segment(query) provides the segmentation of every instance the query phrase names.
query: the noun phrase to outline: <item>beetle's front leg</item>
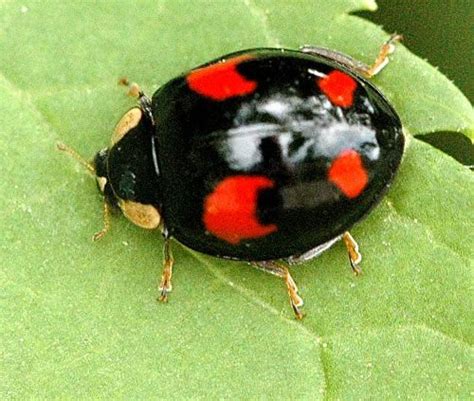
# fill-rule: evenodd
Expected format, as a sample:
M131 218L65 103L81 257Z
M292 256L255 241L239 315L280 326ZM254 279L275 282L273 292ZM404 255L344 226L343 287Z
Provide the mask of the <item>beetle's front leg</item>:
M92 238L93 241L96 241L102 239L109 230L110 228L110 208L106 200L104 198L103 209L103 228L99 231L94 234Z
M163 269L161 279L159 286L160 295L158 300L162 302L167 302L168 298L168 294L171 292L172 288L171 280L172 276L172 271L174 260L171 251L170 237L166 237L164 240L164 246L163 250L164 258Z

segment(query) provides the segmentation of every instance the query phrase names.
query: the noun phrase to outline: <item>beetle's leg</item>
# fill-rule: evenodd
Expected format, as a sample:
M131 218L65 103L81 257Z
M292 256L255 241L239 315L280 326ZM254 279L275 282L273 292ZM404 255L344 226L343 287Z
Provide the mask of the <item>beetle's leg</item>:
M103 207L103 228L99 231L94 234L92 238L93 241L96 241L102 239L109 230L110 228L110 209L108 204L106 200L104 200Z
M402 40L402 35L396 34L392 34L388 40L380 47L379 53L374 62L367 70L361 71L369 78L373 77L381 71L389 62L389 58L388 56L394 52L396 47L395 46L396 42Z
M61 142L56 143L57 149L68 154L76 160L82 165L91 173L96 175L96 170L93 164L85 159L75 151L75 150ZM104 236L108 231L110 227L110 209L108 203L104 198L103 209L103 228L99 231L94 234L92 238L93 241L96 241L104 237Z
M290 304L295 314L296 319L300 320L304 316L300 309L304 303L302 298L298 294L298 289L295 282L290 273L287 267L275 261L264 261L262 262L252 262L252 265L257 268L281 278L284 280L287 287L288 294L289 296Z
M350 262L353 271L355 275L361 275L362 271L359 265L362 259L362 255L359 251L359 246L355 240L349 232L345 232L342 237L345 245L347 249Z
M172 288L171 280L172 276L172 271L174 260L172 255L171 250L170 238L164 238L164 247L163 251L164 255L164 262L162 274L161 279L159 286L160 295L158 300L162 302L167 302L169 292L171 292Z
M119 85L127 86L128 90L127 95L136 98L138 101L142 110L146 113L154 125L154 121L151 108L151 99L147 96L143 92L138 84L134 82L130 82L127 77L123 77L118 80Z
M401 40L402 36L398 34L393 34L381 47L378 55L372 65L368 65L349 56L339 52L325 48L317 47L309 45L305 45L300 48L302 52L316 55L331 59L344 66L355 70L367 78L371 78L377 74L388 64L389 60L388 56L394 52L395 48L395 43Z
M138 84L134 82L130 82L127 77L123 77L119 78L118 83L119 85L126 86L128 89L127 95L135 98L138 100L145 95Z

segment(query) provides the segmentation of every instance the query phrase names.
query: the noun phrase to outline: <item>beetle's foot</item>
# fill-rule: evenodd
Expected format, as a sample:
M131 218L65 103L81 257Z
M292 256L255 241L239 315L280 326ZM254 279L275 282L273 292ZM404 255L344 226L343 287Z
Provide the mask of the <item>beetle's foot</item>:
M134 82L130 82L127 77L123 77L118 80L118 84L124 86L128 87L127 95L138 99L142 96L143 96L143 92L138 84Z
M292 303L292 305L291 303L295 316L295 317L297 320L301 320L303 319L305 315L300 311L299 307Z
M172 270L172 266L170 265L169 267L165 265L162 275L161 281L159 287L158 287L160 294L158 298L159 301L164 303L168 302L168 295L171 291L172 289L171 280Z
M110 228L110 210L108 205L106 201L104 199L103 208L103 228L92 236L92 241L97 241L103 238Z
M174 262L171 252L170 245L170 239L166 237L164 245L164 263L161 280L159 286L160 295L158 299L161 302L168 302L168 294L171 292L172 288L171 280L172 276L172 270Z
M296 284L289 271L287 267L282 265L275 261L264 261L262 262L253 262L252 265L266 272L281 278L285 281L286 286L289 297L290 304L295 314L296 319L301 320L304 316L300 309L304 303L303 299L299 296L298 291Z
M298 289L294 280L287 269L286 270L285 284L287 285L290 303L295 314L296 320L301 320L304 316L300 309L304 304L303 300L298 293Z
M138 84L134 82L130 82L127 77L123 77L118 80L119 85L127 86L128 90L127 95L136 98L141 108L146 114L150 119L153 125L154 123L154 119L153 114L151 108L151 99L143 92Z
M353 263L353 262L350 258L350 262L352 270L355 276L359 276L362 275L363 272L361 268L358 264Z
M158 301L163 303L167 303L168 301L168 295L170 291L170 290L165 289L161 289L160 296L158 297Z
M381 46L379 53L376 59L372 65L368 66L368 70L362 72L364 72L366 76L370 78L376 75L388 64L389 60L388 56L392 54L395 50L395 44L403 39L402 35L396 33L391 35L389 39Z
M92 241L97 241L103 238L107 232L107 230L105 229L103 229L98 232L94 233L94 235L92 237Z
M362 255L359 251L359 246L355 240L349 232L345 232L342 237L347 250L351 266L352 269L355 275L362 275L362 270L359 265L362 259Z

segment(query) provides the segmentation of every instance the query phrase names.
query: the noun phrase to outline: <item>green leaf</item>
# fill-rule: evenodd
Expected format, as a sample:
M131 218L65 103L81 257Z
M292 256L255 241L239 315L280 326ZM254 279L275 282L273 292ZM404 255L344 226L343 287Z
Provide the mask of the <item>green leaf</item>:
M51 398L70 399L234 398L321 399L467 399L472 381L472 282L473 248L470 240L474 227L474 176L446 155L411 138L397 181L380 206L353 230L364 254L363 277L352 277L344 248L339 244L316 260L292 269L306 303L307 318L301 322L294 321L282 282L242 264L204 256L174 243L176 267L170 304L160 305L155 300L162 259L160 234L136 228L120 217L113 218L111 231L99 244L90 242L91 235L101 227L101 204L93 179L79 166L55 150L56 140L63 140L88 157L107 144L116 120L133 103L115 83L123 74L140 83L148 93L182 71L227 52L247 47L275 45L294 48L305 42L335 48L369 63L387 36L376 26L348 13L374 7L373 1L309 1L241 0L133 2L11 2L0 3L0 112L3 179L0 184L1 261L1 399ZM412 135L441 130L473 132L473 110L467 101L444 76L399 45L390 65L374 80L394 104Z

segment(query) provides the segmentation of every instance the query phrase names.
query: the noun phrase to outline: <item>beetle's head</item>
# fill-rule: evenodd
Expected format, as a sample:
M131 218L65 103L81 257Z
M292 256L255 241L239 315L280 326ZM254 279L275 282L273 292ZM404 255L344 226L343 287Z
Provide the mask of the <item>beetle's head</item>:
M96 154L93 160L92 164L94 168L98 189L103 193L108 204L112 206L117 206L117 199L114 193L108 180L107 167L107 161L109 153L109 148L103 148Z
M161 221L161 193L159 179L159 174L154 154L155 150L153 146L153 125L151 119L147 117L139 107L134 107L124 114L116 126L111 141L111 146L100 150L91 162L87 161L71 148L63 144L58 144L59 149L71 155L83 165L95 176L98 188L104 196L106 202L105 211L110 206L114 208L119 208L124 215L135 224L143 228L152 229L158 228Z

